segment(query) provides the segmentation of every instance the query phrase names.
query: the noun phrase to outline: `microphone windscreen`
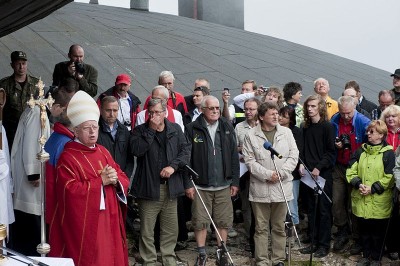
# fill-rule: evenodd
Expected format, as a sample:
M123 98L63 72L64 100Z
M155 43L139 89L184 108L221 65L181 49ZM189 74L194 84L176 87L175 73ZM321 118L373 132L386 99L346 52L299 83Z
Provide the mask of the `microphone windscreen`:
M264 148L268 150L272 145L270 142L266 141L263 145Z

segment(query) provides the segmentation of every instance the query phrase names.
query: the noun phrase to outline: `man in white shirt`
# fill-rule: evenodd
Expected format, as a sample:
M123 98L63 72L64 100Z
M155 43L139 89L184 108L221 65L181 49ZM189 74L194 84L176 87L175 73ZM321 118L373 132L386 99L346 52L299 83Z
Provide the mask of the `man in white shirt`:
M171 122L176 123L180 125L184 132L184 128L182 116L180 112L168 106L167 105L166 114L166 118ZM169 96L169 92L168 89L161 85L159 85L153 88L151 97L154 99L162 99L166 101L167 101ZM144 110L137 114L136 122L135 126L140 125L146 122L148 117L147 110Z

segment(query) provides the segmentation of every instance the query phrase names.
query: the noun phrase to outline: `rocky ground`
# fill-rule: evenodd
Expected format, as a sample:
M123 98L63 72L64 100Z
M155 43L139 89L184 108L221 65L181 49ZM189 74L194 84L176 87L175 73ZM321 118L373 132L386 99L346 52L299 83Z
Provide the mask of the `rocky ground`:
M246 235L242 223L237 223L233 225L238 234L236 237L229 237L227 245L235 266L255 265L250 253L245 250L247 236ZM327 257L319 259L314 257L312 265L317 266L321 265L344 266L349 266L356 265L357 261L362 257L360 255L352 256L348 252L350 244L342 253L336 253L330 252ZM191 238L188 242L188 246L185 250L177 251L176 253L178 260L184 263L181 265L194 265L197 254L194 238ZM291 251L291 261L290 265L298 266L301 265L309 265L310 257L309 255L304 255L300 253L298 244L295 244ZM208 240L207 252L209 256L207 266L215 266L216 241L214 237L209 237ZM130 266L138 266L142 265L137 261L138 253L132 245L134 236L133 234L128 232L128 237L131 244L129 262L130 260ZM392 265L390 266L400 265L400 261L390 261L385 255L382 260L382 265L387 266ZM300 236L304 231L304 226L300 226L299 231ZM135 223L136 236L138 233L139 225ZM285 265L289 265L289 261L285 261ZM160 262L156 265L162 265ZM160 255L158 260L161 261Z

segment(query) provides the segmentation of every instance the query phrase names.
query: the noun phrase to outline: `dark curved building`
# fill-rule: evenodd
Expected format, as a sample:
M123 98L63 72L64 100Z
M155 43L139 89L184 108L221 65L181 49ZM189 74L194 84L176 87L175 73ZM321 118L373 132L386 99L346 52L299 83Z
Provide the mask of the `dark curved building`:
M46 17L0 39L0 76L8 76L13 72L9 65L11 50L23 50L28 54L29 73L41 77L48 86L52 83L52 73L55 64L66 59L69 46L75 43L81 44L85 50L85 62L94 65L99 71L99 93L111 87L119 73L129 73L133 78L132 90L142 101L157 83L159 73L163 70L170 70L175 74L176 80L175 89L186 95L191 94L195 78L202 77L209 78L213 95L219 96L223 87L230 87L232 96L238 94L242 81L252 79L265 86L282 85L290 81L302 83L305 97L313 92L313 81L319 77L324 77L330 82L331 88L330 94L335 98L339 97L347 80L358 80L365 96L372 101L377 102L377 94L380 90L392 88L390 73L370 66L301 45L271 37L206 22L175 16L120 8L78 3L70 3Z

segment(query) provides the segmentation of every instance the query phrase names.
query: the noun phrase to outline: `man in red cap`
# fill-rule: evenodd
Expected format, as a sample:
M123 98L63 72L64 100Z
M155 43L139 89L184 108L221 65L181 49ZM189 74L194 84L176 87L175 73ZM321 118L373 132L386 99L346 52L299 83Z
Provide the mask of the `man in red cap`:
M140 110L140 106L141 102L138 97L133 94L130 90L131 83L131 79L129 75L125 74L121 74L116 77L115 85L100 95L97 100L97 104L100 106L101 100L106 96L113 96L117 98L119 107L118 114L118 120L123 124L130 130L134 127L136 121L136 117Z

